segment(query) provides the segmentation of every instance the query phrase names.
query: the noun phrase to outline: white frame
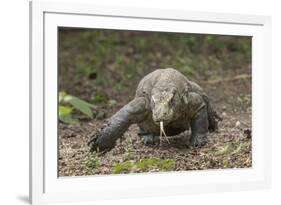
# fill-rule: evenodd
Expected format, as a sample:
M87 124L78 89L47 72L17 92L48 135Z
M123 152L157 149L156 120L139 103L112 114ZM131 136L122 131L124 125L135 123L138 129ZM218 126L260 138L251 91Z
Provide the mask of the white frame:
M156 196L224 191L233 191L271 187L271 59L271 18L263 16L228 14L167 10L145 8L128 8L101 6L85 4L42 2L30 2L30 18L31 22L30 33L30 138L30 200L32 204L38 204L52 202L83 201L87 200L112 199L131 197ZM118 175L79 177L57 177L57 45L57 26L119 29L201 33L224 34L253 36L253 70L252 74L253 90L253 168L237 169L179 172L169 173Z

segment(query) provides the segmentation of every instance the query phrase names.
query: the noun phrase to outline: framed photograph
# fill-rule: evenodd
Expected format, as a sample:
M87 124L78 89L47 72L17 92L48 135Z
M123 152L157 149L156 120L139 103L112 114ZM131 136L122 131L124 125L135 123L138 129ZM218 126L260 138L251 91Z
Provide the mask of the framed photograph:
M197 12L143 8L131 8L100 6L88 4L60 3L37 1L30 3L30 198L31 204L40 204L52 202L68 202L139 197L201 193L269 188L271 184L271 103L271 18L262 16Z

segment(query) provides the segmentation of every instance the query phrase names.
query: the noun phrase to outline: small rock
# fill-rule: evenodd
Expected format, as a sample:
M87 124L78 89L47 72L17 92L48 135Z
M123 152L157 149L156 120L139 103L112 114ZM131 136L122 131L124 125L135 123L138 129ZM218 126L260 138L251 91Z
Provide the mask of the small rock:
M227 116L226 112L222 112L222 116L224 117Z
M71 146L72 149L76 149L80 148L79 144L75 144Z
M239 127L241 125L240 121L237 121L235 125L235 127Z
M248 139L250 139L252 135L251 134L251 130L250 129L246 129L245 128L244 133Z

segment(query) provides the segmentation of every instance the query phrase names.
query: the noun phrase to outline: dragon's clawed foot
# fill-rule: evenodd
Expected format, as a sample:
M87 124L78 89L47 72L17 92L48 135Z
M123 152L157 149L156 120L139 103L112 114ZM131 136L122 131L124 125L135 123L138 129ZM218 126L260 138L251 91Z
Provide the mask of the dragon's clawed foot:
M106 134L103 129L100 129L94 133L91 134L89 138L91 139L88 142L88 146L90 147L90 151L93 152L107 152L111 150L115 145L116 144L105 139L109 139L106 136L107 132Z
M143 136L143 143L148 146L157 145L158 145L160 144L160 140L159 136L148 135L144 135L146 136Z
M190 146L195 147L201 147L205 145L208 141L207 136L205 135L197 135L192 137L190 142Z

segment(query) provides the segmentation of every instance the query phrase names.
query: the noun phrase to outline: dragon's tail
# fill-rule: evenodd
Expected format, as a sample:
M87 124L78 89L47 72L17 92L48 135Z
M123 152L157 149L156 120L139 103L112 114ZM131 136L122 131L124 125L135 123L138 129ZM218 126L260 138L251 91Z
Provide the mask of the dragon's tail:
M209 124L208 129L210 132L214 132L214 131L218 130L218 121L221 121L222 119L214 110L210 103L210 101L207 95L203 94L205 95L202 95L202 97L205 103L206 103L208 116L208 120Z

